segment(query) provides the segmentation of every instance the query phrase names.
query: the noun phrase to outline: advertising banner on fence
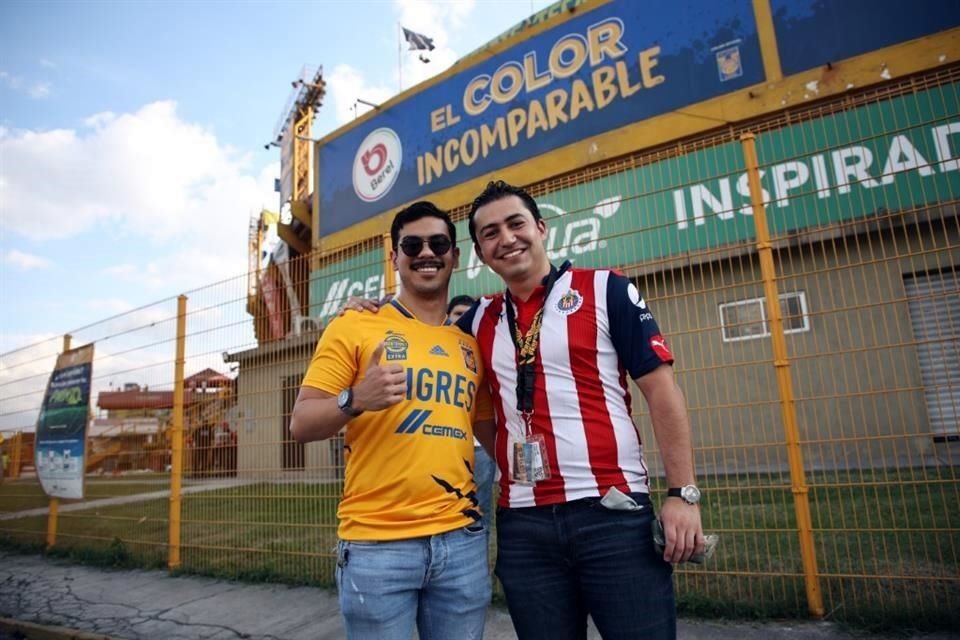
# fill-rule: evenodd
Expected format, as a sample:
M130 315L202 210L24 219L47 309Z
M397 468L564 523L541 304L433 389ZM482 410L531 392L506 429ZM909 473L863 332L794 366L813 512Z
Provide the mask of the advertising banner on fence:
M320 237L339 231L398 205L504 167L513 165L569 144L761 82L763 70L752 0L730 0L720 3L679 0L652 6L648 3L616 0L589 10L405 98L360 125L325 139L318 147Z
M86 435L91 387L94 344L89 344L60 354L46 390L37 425L35 449L35 467L43 489L48 496L60 498L82 498L86 455Z
M771 233L778 235L860 219L948 199L960 191L960 118L955 107L959 84L952 84L763 133L756 140ZM625 267L713 248L727 247L756 237L741 144L732 142L649 164L553 192L537 199L547 225L546 250L555 265L567 260L580 267ZM327 322L348 296L380 297L384 289L380 248L317 270L311 276L311 314ZM502 290L503 283L477 257L470 244L466 220L457 224L460 265L451 282L450 293L477 295Z

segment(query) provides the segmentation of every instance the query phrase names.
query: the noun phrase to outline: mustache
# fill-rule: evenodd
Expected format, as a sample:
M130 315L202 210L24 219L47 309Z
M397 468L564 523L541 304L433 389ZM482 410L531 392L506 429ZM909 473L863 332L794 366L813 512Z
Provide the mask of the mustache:
M437 260L422 260L411 264L411 268L416 269L427 267L435 267L439 269L443 269L444 265L443 261Z

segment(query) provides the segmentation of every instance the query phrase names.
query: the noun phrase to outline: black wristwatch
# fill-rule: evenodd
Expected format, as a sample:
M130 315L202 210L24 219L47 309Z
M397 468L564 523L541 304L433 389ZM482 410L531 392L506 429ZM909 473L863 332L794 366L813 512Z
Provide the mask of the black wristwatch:
M667 497L678 497L684 500L687 504L694 505L698 504L701 498L701 492L695 485L691 484L681 487L672 487L667 489Z
M352 388L347 388L339 393L337 399L337 405L340 411L351 417L356 417L362 414L364 412L353 407L353 392Z

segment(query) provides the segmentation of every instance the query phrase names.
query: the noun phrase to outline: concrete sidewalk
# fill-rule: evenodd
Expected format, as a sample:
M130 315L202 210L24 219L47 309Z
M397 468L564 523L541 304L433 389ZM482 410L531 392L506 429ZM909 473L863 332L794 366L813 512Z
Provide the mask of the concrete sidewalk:
M71 630L115 638L179 640L340 640L345 637L334 591L317 588L241 583L198 577L172 577L163 571L112 571L70 564L60 560L0 551L0 638L50 638L91 637L71 634ZM829 623L778 623L761 625L690 621L681 621L679 635L682 640L745 640L775 638L802 640L828 640L852 638ZM506 610L490 607L484 640L516 640ZM47 627L43 633L19 623L33 623ZM590 640L599 640L599 635L591 628Z

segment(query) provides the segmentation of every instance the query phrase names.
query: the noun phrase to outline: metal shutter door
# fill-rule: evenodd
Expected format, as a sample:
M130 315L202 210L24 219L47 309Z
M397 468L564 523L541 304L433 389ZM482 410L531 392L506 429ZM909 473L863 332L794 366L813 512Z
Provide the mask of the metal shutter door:
M960 271L951 270L933 274L904 276L904 282L913 332L916 342L931 430L936 435L958 434L960 421L960 283Z

